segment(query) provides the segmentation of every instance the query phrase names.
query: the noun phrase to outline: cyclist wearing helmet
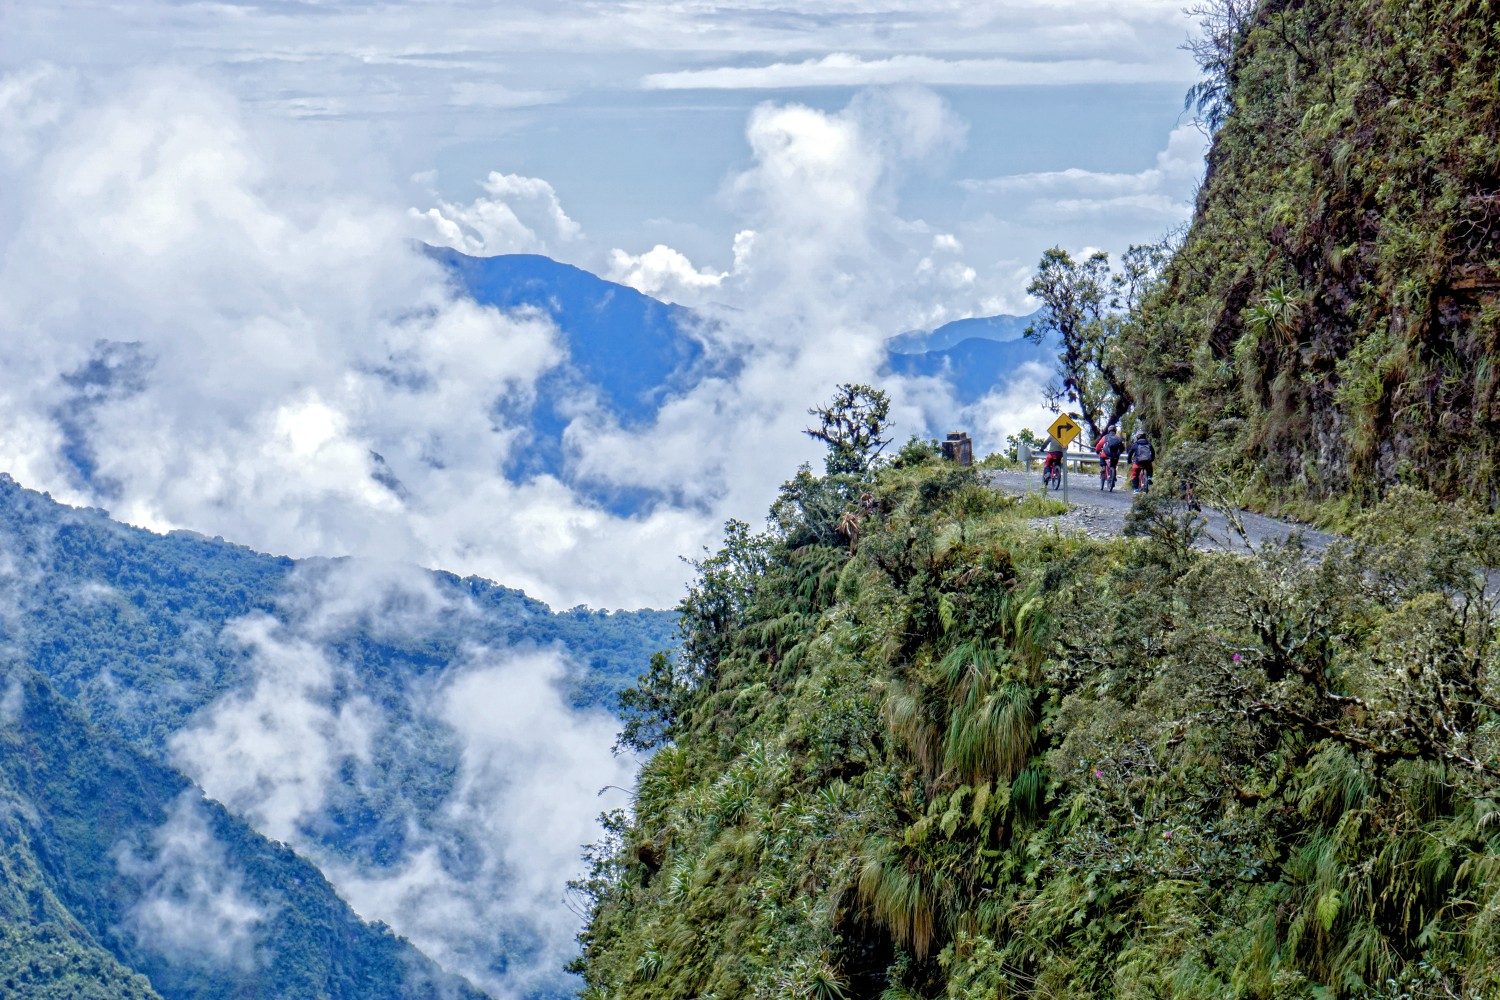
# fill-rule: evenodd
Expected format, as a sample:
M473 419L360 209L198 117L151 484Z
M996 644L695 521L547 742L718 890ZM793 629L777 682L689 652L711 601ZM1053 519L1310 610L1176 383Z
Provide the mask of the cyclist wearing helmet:
M1126 447L1124 440L1118 435L1116 426L1111 423L1095 445L1095 451L1099 455L1101 468L1106 468L1117 464Z
M1154 472L1154 449L1145 430L1139 430L1128 449L1127 456L1131 463L1131 482L1132 490L1137 493L1144 489L1148 489Z

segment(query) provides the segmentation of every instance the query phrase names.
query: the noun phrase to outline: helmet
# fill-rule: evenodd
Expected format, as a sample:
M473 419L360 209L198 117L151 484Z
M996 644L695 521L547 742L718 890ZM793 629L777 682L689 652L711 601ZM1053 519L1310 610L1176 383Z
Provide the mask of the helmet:
M1135 436L1137 440L1145 440L1148 436L1146 430L1139 430Z

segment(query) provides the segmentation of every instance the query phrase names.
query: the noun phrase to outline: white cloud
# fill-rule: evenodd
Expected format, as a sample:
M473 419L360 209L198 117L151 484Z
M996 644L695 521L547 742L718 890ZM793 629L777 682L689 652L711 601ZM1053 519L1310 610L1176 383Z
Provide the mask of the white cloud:
M277 602L278 610L295 634L317 643L356 633L377 641L395 639L417 640L440 628L439 617L453 609L451 599L439 590L431 574L409 564L377 559L362 558L304 563L297 567Z
M119 873L139 885L142 893L126 914L124 927L142 948L176 962L220 972L246 972L258 965L257 928L268 918L270 912L249 897L242 874L229 863L224 846L216 839L199 795L187 790L177 799L166 821L151 833L148 845L120 844L114 854Z
M444 202L423 212L411 208L410 216L418 222L421 235L430 242L450 247L471 255L488 256L505 253L553 253L579 236L581 227L564 212L554 188L544 180L496 171L490 173L481 186L485 194L466 205Z
M612 250L606 278L630 286L648 295L679 304L696 305L707 301L706 295L722 285L729 273L696 269L685 255L670 247L659 244L650 250L636 256L619 249Z
M705 542L711 531L698 517L670 511L636 521L611 517L552 478L508 483L501 472L514 449L525 446L534 382L566 357L551 322L537 313L504 314L455 297L442 270L407 246L402 215L342 187L305 179L337 173L337 163L307 166L308 151L261 124L201 82L170 75L143 78L95 101L75 93L34 158L0 178L0 216L17 220L3 237L0 271L0 463L24 483L152 528L190 527L291 556L365 554L486 575L558 604L670 604L681 582L675 551ZM530 212L526 221L560 240L578 232L545 182L496 174L487 191Z
M510 109L532 107L555 103L563 99L565 95L558 91L517 89L495 82L465 80L454 83L450 91L449 103L454 106L464 108Z
M353 116L432 115L457 76L491 81L515 90L572 90L585 85L622 90L647 72L689 71L708 57L723 62L808 55L814 64L831 53L873 65L925 57L942 64L1059 60L1117 62L1131 68L1155 60L1183 62L1173 50L1188 28L1178 0L1017 0L1001 4L978 0L837 0L811 5L781 0L753 0L730 5L716 0L647 4L625 0L393 0L389 3L321 2L312 10L264 0L224 5L140 0L126 7L97 6L82 20L57 5L28 4L9 12L0 61L83 59L103 65L154 61L168 40L176 63L204 70L230 70L247 98L258 103L289 100L321 103ZM885 69L903 82L938 83L940 73L959 78L975 71L939 66L922 71ZM910 51L912 38L922 39L921 52Z
M18 677L11 675L6 680L4 692L0 696L0 726L8 726L16 724L20 719L25 703L25 692Z
M1008 380L969 408L965 415L975 429L974 436L976 448L982 452L1006 451L1006 439L1026 428L1041 436L1056 417L1042 405L1045 387L1055 375L1049 368L1036 364L1028 364L1013 372Z
M771 489L800 459L815 460L819 451L802 433L806 408L842 381L876 380L887 336L922 319L925 289L969 283L968 272L945 257L940 267L929 258L948 255L955 240L942 240L925 225L906 222L896 211L898 182L962 143L963 127L943 101L927 90L900 89L863 94L835 114L797 104L764 103L750 116L746 136L755 160L726 184L726 195L739 209L746 226L733 247L734 265L713 287L713 298L730 308L713 311L713 348L740 362L734 377L709 380L665 405L652 426L644 430L619 428L606 419L580 421L570 441L578 449L580 474L619 486L674 483L683 502L704 507L718 520L729 514L754 520L764 511ZM952 402L932 385L908 388L890 379L901 434L925 429L931 414L951 411ZM669 256L679 271L702 273L675 250ZM704 448L705 428L713 429L714 447Z
M1193 77L1179 58L1171 58L1132 63L1103 59L943 58L929 55L905 54L874 58L841 52L798 62L781 62L756 66L723 66L652 73L643 78L640 85L649 90L722 89L780 89L822 87L854 88L906 84L933 86L1056 86L1094 84L1184 83Z
M426 708L459 739L462 766L452 795L438 814L422 817L406 857L391 872L365 873L329 860L326 867L359 913L386 921L446 968L458 970L502 1000L526 997L557 983L558 973L574 952L579 920L564 904L566 882L580 874L582 847L598 838L597 815L604 807L621 804L635 774L635 761L615 757L610 750L617 722L606 714L571 711L558 689L565 670L562 655L551 651L499 653L476 649ZM500 941L515 949L503 974L492 965ZM605 799L598 795L604 786L616 786ZM462 841L470 850L448 849Z
M34 156L42 134L57 123L64 113L63 96L70 82L68 74L51 65L41 64L0 77L0 162L20 163Z
M1190 198L1197 182L1202 178L1208 138L1195 126L1180 126L1170 134L1166 148L1158 153L1154 166L1134 173L1092 171L1074 168L1057 171L1025 173L964 182L965 187L976 194L1001 197L1024 204L1028 213L1047 217L1144 216L1160 219L1163 226L1188 219L1192 211Z
M474 612L467 602L438 590L430 573L387 562L342 559L299 566L276 601L282 623L257 613L228 625L224 638L247 649L251 675L170 740L173 760L211 795L245 818L261 833L288 843L318 865L362 917L387 923L447 969L465 976L502 998L532 996L558 986L580 925L563 902L567 882L581 873L581 849L598 838L596 815L608 805L621 805L638 765L611 750L618 722L602 711L574 711L561 688L570 666L562 649L471 649L423 677L381 678L340 657L352 637L414 646ZM401 856L377 860L331 847L329 818L353 801L379 807L382 827L401 832ZM391 782L376 748L405 747L427 763L417 766L422 788ZM429 755L451 738L454 772L445 774L442 755ZM436 808L424 797L436 791L444 797ZM598 794L605 785L618 786L607 800Z
M268 615L258 614L234 622L225 630L225 640L243 648L249 657L253 681L248 688L226 694L169 741L174 762L197 781L209 795L248 819L260 832L280 841L295 842L306 823L320 815L341 767L347 762L369 762L373 737L380 727L380 711L367 697L340 693L342 672L314 639L290 631Z

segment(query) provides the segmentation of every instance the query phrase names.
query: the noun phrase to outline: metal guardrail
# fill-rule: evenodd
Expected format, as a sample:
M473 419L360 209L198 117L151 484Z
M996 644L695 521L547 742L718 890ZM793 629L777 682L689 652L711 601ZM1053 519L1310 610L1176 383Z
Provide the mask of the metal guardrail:
M1090 451L1072 451L1063 453L1063 472L1061 486L1062 499L1067 503L1069 496L1070 467L1076 463L1078 473L1092 474L1099 469L1100 459L1097 453ZM1033 462L1045 456L1045 452L1033 451L1025 442L1018 442L1016 458L1028 474L1031 470Z
M1034 451L1024 442L1019 442L1017 446L1016 459L1027 472L1031 471L1032 463L1044 460L1045 451ZM1076 450L1064 453L1063 460L1068 463L1077 463L1081 466L1086 464L1097 470L1099 463L1099 456L1092 451L1082 451Z

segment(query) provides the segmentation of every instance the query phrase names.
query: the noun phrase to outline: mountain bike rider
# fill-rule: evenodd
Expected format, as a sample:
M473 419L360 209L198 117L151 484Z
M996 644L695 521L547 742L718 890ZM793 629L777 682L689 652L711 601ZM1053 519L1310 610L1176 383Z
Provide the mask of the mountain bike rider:
M1138 492L1147 486L1154 473L1154 449L1145 430L1139 430L1126 455L1131 463L1131 484L1133 492Z
M1095 451L1099 455L1101 472L1117 466L1121 455L1125 451L1126 445L1123 439L1118 435L1116 426L1111 424L1095 444Z
M1043 478L1044 482L1052 469L1060 465L1066 450L1064 445L1049 433L1045 451L1045 459L1043 469Z

